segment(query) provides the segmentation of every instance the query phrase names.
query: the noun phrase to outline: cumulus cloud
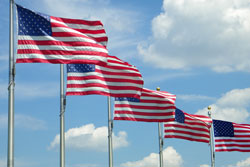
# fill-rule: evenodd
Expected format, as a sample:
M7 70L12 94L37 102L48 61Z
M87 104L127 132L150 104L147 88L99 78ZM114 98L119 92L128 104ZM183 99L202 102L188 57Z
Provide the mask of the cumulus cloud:
M84 150L86 149L98 151L107 151L108 139L108 128L105 126L97 128L95 128L94 124L88 124L80 127L69 129L65 134L65 139L66 147L70 149ZM119 131L117 135L113 134L112 138L113 142L113 149L115 149L128 146L127 135L127 133L123 131ZM60 138L59 134L58 134L51 143L49 149L57 148L59 146Z
M249 157L246 159L238 162L234 165L230 165L227 167L249 167L250 165L250 157Z
M163 150L163 162L166 166L177 167L181 167L183 162L181 155L178 153L176 151L173 147L167 147L167 148ZM141 160L131 162L127 162L120 165L123 167L147 167L158 166L159 160L159 154L157 153L151 153L151 154Z
M250 98L250 88L246 88L244 89L235 89L230 91L225 94L219 99L215 102L217 103L211 105L212 110L212 118L217 119L235 122L238 123L242 123L246 122L249 118L250 114L246 109L250 106L249 102ZM207 115L207 108L203 108L197 112L197 114L206 115Z
M243 71L250 72L250 57L249 53L250 49L248 45L250 41L250 36L248 35L250 31L250 13L249 4L247 0L238 1L238 0L219 1L215 0L180 0L176 1L164 0L163 3L162 12L152 20L152 37L148 43L138 44L138 51L144 61L153 65L159 68L170 69L189 69L203 67L209 68L217 72L222 72Z
M41 120L31 116L22 114L15 114L15 127L18 128L32 130L42 130L47 129L47 126L45 121ZM0 128L7 128L8 124L8 116L5 114L0 114Z
M210 165L204 164L202 165L199 166L201 167L210 167Z

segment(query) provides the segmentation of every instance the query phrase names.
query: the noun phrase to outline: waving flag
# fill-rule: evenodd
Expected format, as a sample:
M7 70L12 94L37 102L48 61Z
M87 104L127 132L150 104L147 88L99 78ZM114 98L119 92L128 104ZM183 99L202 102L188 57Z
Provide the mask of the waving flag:
M18 21L18 41L17 56L16 63L55 63L66 64L79 63L84 64L88 63L95 64L106 64L108 52L106 48L107 41L108 39L102 24L100 21L89 21L76 19L72 19L49 16L45 14L39 13L30 10L17 5Z
M134 121L155 122L163 122L173 120L174 118L175 102L176 96L167 92L159 91L155 91L144 88L143 87L142 92L140 99L136 98L115 98L115 103L114 120L125 120Z
M164 138L176 138L188 140L193 141L209 143L210 139L210 128L212 121L210 117L205 116L188 114L176 108L175 113L175 120L173 121L168 122L164 123Z
M250 152L250 125L248 124L240 124L224 121L217 120L213 120L214 131L215 149L216 152L229 151L249 152Z
M141 93L141 90L143 86L143 80L141 75L137 68L125 62L114 56L107 56L108 61L106 65L81 64L67 64L67 90L66 95L84 95L97 94L116 97L140 97Z

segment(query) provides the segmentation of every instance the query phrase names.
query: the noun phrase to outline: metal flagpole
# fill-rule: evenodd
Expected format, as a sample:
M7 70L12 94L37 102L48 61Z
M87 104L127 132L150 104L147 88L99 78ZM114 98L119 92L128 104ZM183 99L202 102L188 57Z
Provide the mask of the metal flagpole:
M214 146L213 139L214 141L213 134L213 123L211 124L210 133L210 142L211 156L211 167L215 167L215 159ZM209 105L208 110L208 115L211 119L212 118L211 115L211 108Z
M65 132L64 117L66 102L66 100L64 92L64 65L62 64L60 64L60 167L65 167Z
M162 123L158 122L158 127L159 141L159 163L160 167L163 167L163 142L162 135L161 124ZM160 91L160 87L156 87L158 88L155 90Z
M9 76L8 95L8 142L7 161L7 167L14 167L14 96L15 78L15 73L14 54L14 37L13 26L14 17L13 13L14 9L14 0L10 0L9 13Z
M109 167L113 167L113 149L112 136L113 122L111 114L111 98L109 95L108 100L108 143L109 159Z

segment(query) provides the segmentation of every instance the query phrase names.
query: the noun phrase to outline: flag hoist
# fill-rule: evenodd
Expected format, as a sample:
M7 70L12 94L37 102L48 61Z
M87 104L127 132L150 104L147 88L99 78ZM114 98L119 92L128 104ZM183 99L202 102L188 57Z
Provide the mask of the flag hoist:
M211 124L210 131L210 141L211 155L211 167L215 167L215 156L214 147L213 132L213 124ZM212 120L211 113L211 108L209 105L208 110L208 115Z
M162 131L162 127L161 129L162 125L161 122L158 122L158 127L159 141L159 163L160 167L163 167L163 144ZM160 91L160 87L157 87L156 90L159 91Z
M14 167L14 96L15 78L15 71L14 52L14 38L13 23L14 13L13 15L14 9L14 0L10 0L9 3L10 3L9 10L9 76L8 95L8 141L7 160L7 167Z

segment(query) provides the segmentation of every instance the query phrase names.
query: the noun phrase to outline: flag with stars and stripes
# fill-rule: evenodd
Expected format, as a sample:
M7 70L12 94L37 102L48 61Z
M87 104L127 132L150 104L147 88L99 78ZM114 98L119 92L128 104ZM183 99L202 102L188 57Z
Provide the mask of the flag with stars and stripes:
M108 38L103 27L103 24L99 21L90 21L84 20L55 17L40 13L29 10L18 5L17 4L18 24L18 37L17 56L16 63L45 63L66 64L79 63L84 64L88 63L95 64L106 64L108 52L106 46Z
M210 139L210 128L212 123L212 119L209 117L200 115L196 115L188 114L184 112L179 109L175 109L175 119L174 121L166 122L164 124L164 138L176 138L188 140L193 141L209 143Z
M164 122L169 121L174 119L175 102L176 96L170 93L161 91L155 91L144 88L142 90L141 97L139 98L115 98L114 120L124 120L133 121L154 122Z
M215 151L217 152L230 151L249 152L250 152L250 124L239 124L231 122L224 121L218 120L213 120L214 134L214 139Z
M66 95L85 95L96 94L109 96L116 97L140 97L141 93L141 90L143 86L143 80L141 75L139 71L136 67L129 64L129 63L125 62L114 56L108 56L107 59L108 60L106 65L82 64L67 64L67 88Z

